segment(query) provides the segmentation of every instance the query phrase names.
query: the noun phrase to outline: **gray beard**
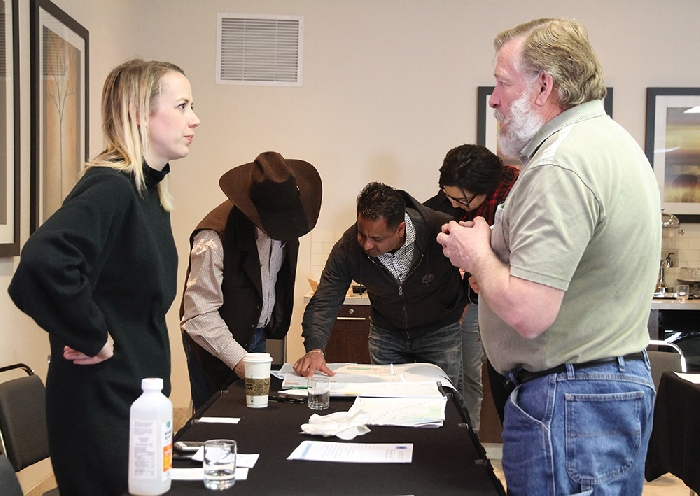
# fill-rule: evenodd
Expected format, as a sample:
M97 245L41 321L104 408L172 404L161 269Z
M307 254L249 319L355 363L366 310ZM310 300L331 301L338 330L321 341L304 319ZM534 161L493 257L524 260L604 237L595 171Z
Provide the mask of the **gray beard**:
M506 157L519 160L523 150L544 124L544 120L531 111L531 106L528 101L529 94L525 93L514 102L511 108L511 117L507 120L500 110L494 108L494 116L499 122L508 124L505 130L503 126L500 127L499 134L498 148L500 153Z

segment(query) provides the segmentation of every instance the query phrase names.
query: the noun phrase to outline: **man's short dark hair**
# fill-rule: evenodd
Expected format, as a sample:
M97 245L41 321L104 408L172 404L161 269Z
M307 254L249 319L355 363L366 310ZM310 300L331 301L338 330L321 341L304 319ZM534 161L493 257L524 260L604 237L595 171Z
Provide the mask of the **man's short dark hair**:
M385 219L388 228L396 228L403 221L406 208L406 202L403 194L399 191L382 183L377 182L373 182L366 185L357 198L357 214L367 219L372 220Z

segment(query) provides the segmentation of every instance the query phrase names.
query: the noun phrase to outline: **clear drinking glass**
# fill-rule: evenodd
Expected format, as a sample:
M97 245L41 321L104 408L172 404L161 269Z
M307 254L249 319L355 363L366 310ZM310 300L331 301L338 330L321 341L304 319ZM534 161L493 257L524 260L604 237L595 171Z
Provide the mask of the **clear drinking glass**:
M315 376L308 379L308 405L310 409L321 410L329 408L330 396L330 378L326 376Z
M236 441L228 439L205 440L203 456L204 485L207 489L218 490L223 490L232 487L235 483L235 469L237 449Z

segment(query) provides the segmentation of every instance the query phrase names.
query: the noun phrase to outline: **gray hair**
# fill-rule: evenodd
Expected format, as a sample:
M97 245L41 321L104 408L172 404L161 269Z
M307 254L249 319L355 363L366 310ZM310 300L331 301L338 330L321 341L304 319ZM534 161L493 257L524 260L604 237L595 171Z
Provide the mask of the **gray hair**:
M578 21L571 19L542 18L521 24L498 34L494 40L494 46L497 52L509 41L518 38L524 39L517 67L522 72L534 75L541 73L549 74L553 79L560 106L567 108L589 101L604 99L606 92L602 68L589 41L586 28Z

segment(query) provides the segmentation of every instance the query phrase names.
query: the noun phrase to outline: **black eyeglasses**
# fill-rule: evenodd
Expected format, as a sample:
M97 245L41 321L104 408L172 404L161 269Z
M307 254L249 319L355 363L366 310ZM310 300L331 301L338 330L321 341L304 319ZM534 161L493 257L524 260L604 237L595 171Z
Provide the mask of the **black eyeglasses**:
M445 196L451 200L455 202L468 207L471 203L478 195L472 195L471 197L467 198L466 196L462 198L456 198L451 196L446 192L444 188L442 188L442 191Z

